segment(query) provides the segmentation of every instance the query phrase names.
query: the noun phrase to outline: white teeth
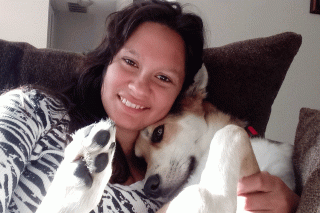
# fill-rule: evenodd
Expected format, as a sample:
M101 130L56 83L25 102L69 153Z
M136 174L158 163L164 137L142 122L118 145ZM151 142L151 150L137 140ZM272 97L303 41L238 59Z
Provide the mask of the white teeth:
M144 109L145 107L138 105L134 104L130 102L126 99L122 97L120 97L122 103L131 108L140 109Z

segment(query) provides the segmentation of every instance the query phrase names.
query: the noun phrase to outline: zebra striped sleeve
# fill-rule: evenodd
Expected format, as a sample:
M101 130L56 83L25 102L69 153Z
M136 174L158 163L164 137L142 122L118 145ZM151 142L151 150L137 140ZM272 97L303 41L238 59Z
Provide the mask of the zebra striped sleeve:
M17 196L14 193L22 179L26 177L22 174L26 169L33 157L35 150L36 143L40 141L41 138L45 137L54 124L64 116L65 111L62 105L37 90L33 90L26 92L19 89L16 89L0 96L0 212L5 212L11 201L12 197ZM38 177L35 176L34 182L39 183Z

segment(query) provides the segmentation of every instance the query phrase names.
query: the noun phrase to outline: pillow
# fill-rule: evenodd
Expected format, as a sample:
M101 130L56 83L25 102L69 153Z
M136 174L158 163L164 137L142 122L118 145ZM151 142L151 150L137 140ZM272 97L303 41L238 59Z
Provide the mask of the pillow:
M54 90L64 87L66 85L70 84L70 81L76 81L78 77L77 69L81 62L83 55L81 54L52 49L38 49L27 43L21 42L10 42L0 39L0 91L6 89L25 84L36 84L50 88Z
M223 111L244 120L258 132L260 136L264 136L266 128L271 112L271 107L283 81L291 63L299 50L302 40L301 35L290 32L280 34L263 38L258 38L232 43L221 47L209 48L204 50L204 63L209 73L208 94L208 101L212 102L218 108Z
M297 213L298 212L320 212L320 110L306 108L302 108L300 111L298 125L296 131L295 141L294 146L293 161L296 179L296 191L301 197Z

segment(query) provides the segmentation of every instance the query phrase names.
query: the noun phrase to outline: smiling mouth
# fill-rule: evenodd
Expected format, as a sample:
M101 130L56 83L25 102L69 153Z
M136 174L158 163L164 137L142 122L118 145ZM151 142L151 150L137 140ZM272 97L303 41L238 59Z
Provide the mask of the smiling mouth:
M135 109L145 109L148 108L143 106L137 105L132 103L126 99L120 96L120 99L122 103L128 107Z

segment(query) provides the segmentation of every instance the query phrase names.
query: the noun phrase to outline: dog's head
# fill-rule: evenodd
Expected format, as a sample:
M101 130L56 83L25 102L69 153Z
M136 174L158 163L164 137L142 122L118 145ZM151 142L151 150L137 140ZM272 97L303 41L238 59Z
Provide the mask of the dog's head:
M175 114L170 114L165 118L157 123L148 127L141 131L135 147L135 152L138 157L144 157L148 165L145 180L145 193L150 196L155 197L166 197L171 198L176 195L185 184L196 168L199 159L204 151L201 143L202 137L208 128L205 117L205 112L203 100L206 94L205 88L207 83L207 75L206 71L203 67L195 77L195 83L188 89L182 102L182 111Z

